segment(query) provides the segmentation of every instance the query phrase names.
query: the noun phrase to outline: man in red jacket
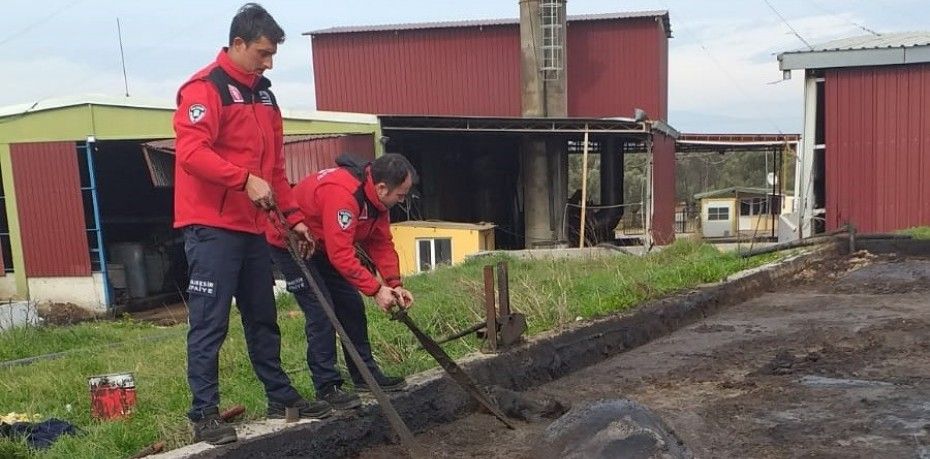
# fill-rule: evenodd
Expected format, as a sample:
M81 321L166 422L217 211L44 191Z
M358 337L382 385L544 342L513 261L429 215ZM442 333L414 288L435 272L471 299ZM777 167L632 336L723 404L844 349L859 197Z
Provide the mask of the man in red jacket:
M404 200L416 177L416 172L406 158L397 154L385 154L367 166L345 154L336 161L341 167L320 171L302 180L294 189L294 196L320 248L308 261L310 272L333 307L341 324L381 387L387 390L401 390L405 385L405 379L383 375L373 357L369 342L364 304L359 291L372 298L382 310L387 311L396 303L409 308L413 302L413 295L403 288L399 271L399 263L390 232L389 208ZM294 294L305 315L308 344L307 359L318 399L328 402L337 409L353 408L361 404L358 395L341 390L343 379L336 367L336 336L333 328L299 268L285 249L280 233L269 226L267 235L274 261L286 279L288 290ZM347 358L346 364L357 392L369 390L353 361ZM357 256L355 243L363 249L380 275L380 280L362 264Z
M303 418L326 416L333 410L326 402L306 402L291 384L280 363L280 332L277 324L271 265L263 235L266 224L265 210L276 206L284 212L293 230L310 240L303 216L294 202L284 172L282 118L268 80L261 75L272 66L272 58L285 34L263 7L250 2L242 7L232 20L228 48L222 49L215 60L180 87L177 97L178 108L173 122L177 138L175 181L175 227L183 230L189 270L189 330L187 340L187 375L192 394L192 406L188 415L193 424L194 440L218 444L236 441L236 431L219 418L218 356L227 332L232 297L236 297L252 365L268 396L268 417L283 417L286 407L295 407Z

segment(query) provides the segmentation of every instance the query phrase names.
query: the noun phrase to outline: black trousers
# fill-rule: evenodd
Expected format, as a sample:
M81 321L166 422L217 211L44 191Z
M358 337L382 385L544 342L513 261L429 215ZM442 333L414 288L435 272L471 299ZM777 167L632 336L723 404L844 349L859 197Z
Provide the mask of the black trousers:
M277 322L271 261L268 256L264 236L198 225L184 227L185 249L189 266L188 306L189 316L189 330L187 338L187 375L193 398L189 416L193 421L202 418L204 410L219 407L218 361L220 349L227 335L230 310L233 296L240 312L250 359L256 375L263 385L269 401L288 403L300 397L281 367L280 356L280 333Z
M327 317L300 269L287 250L269 246L273 260L286 279L288 291L292 292L305 315L308 346L307 351L307 360L313 382L317 392L333 385L342 385L343 379L336 366L337 361L336 338L335 330ZM380 371L373 357L367 331L367 319L362 298L358 290L339 273L323 253L317 252L309 259L307 264L311 274L325 296L333 307L339 321L369 369L376 377L380 375ZM350 376L355 383L363 382L361 375L353 362L344 351Z

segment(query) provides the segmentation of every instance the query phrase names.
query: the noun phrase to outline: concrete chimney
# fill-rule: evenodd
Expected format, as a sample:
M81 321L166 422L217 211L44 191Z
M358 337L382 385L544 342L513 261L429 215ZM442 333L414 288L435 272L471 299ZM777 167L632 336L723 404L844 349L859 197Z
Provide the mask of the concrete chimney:
M521 79L522 85L522 111L524 117L567 117L566 26L566 0L520 0Z
M522 113L524 117L552 117L563 118L567 116L566 43L566 15L565 0L519 0L520 18ZM567 145L566 141L527 136L521 144L521 165L522 171L525 237L525 248L550 246L559 236L567 187Z

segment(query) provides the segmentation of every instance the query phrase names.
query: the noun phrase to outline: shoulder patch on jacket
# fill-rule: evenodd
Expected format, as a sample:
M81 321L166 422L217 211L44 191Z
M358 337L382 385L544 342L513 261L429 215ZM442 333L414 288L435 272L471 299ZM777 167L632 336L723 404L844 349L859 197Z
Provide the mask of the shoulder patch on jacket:
M190 118L191 123L196 123L203 119L206 115L207 111L206 107L202 104L197 103L191 105L188 110L189 120Z
M260 99L262 104L265 105L272 106L274 105L271 94L269 91L265 90L259 90L258 93Z
M341 209L337 212L337 221L339 225L342 230L346 230L352 223L353 219L353 215L351 211L345 208Z
M232 84L228 84L227 87L229 94L232 99L233 103L243 103L245 100L238 88Z

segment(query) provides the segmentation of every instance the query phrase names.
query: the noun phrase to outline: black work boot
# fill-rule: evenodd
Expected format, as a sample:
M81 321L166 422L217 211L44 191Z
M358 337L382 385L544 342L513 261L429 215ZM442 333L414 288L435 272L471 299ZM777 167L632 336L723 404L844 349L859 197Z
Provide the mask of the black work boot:
M406 386L406 380L402 377L387 376L382 374L376 374L375 378L381 388L385 391L391 392L403 390ZM363 381L355 382L355 388L357 392L369 392L371 391L367 384Z
M237 434L233 426L227 423L220 418L218 408L204 410L202 418L192 422L194 438L194 442L205 442L212 445L221 445L234 442L238 439Z
M285 415L286 407L297 408L299 418L304 419L320 419L325 418L331 415L333 411L333 407L325 401L319 400L310 401L301 398L288 403L275 402L269 401L267 411L267 419L284 419Z
M361 405L361 400L357 394L343 391L339 385L331 385L320 390L317 394L317 398L328 403L338 410L347 410L355 408Z

